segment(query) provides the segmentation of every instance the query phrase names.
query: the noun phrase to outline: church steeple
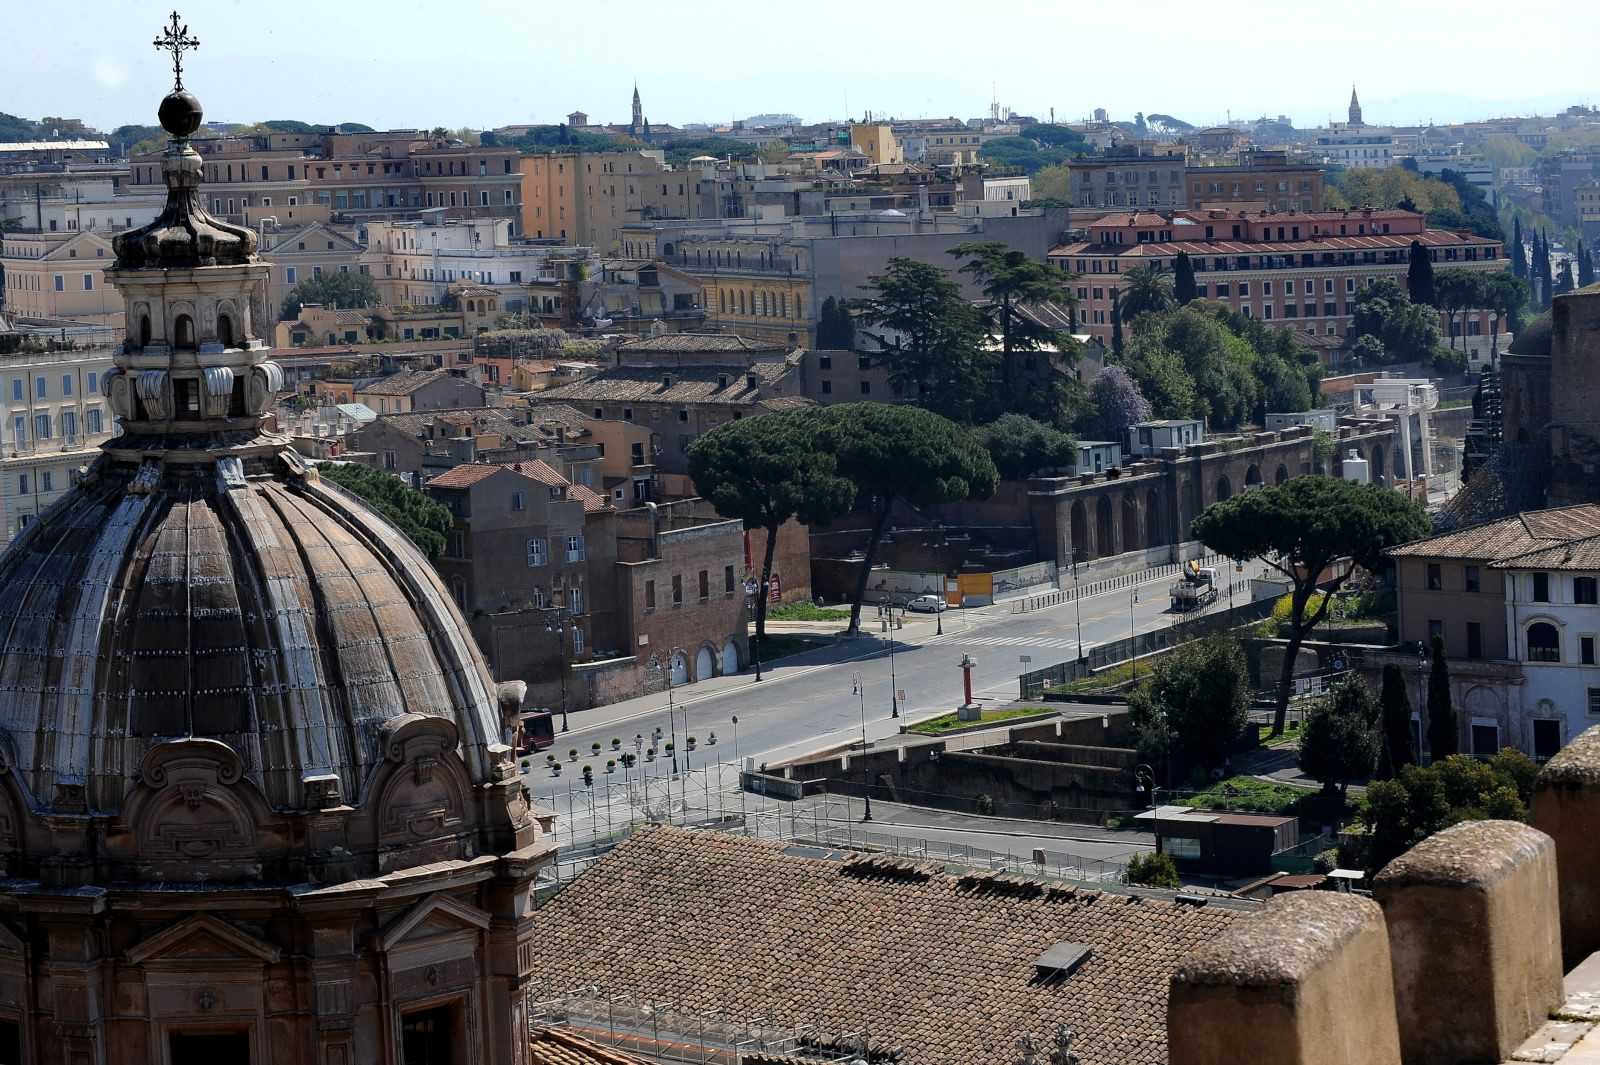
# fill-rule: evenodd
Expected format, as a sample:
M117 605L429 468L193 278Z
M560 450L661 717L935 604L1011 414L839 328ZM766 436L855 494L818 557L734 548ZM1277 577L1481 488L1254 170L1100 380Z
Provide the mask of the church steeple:
M1359 127L1364 125L1361 106L1357 94L1355 86L1353 84L1348 113L1349 125Z
M642 136L644 129L644 122L641 98L636 81L635 83L632 97L631 132L635 137Z

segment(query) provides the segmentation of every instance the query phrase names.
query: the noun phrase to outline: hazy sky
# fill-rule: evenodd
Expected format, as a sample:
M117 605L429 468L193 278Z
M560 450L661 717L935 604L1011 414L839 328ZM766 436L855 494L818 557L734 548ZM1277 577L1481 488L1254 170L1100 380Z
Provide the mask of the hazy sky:
M1405 124L1552 110L1600 98L1592 64L1600 41L1600 4L1589 0L1340 0L1336 4L1243 0L1209 6L1154 0L1131 5L1032 0L997 5L931 0L910 4L795 4L761 0L707 0L687 6L640 0L556 4L548 0L337 0L285 5L242 0L188 0L180 13L203 45L186 63L186 84L202 99L208 120L241 121L289 118L321 123L355 121L386 128L553 122L580 108L595 121L626 122L633 80L638 79L647 118L658 124L725 120L757 113L792 112L811 122L863 112L902 117L985 114L993 96L1017 112L1069 121L1104 106L1115 119L1154 111L1201 124L1286 112L1302 127L1342 117L1352 82L1359 86L1367 122ZM37 46L11 47L0 83L0 112L78 117L105 130L125 122L150 123L171 76L165 55L150 46L171 7L135 0L71 0L49 5L3 0L30 8L42 31Z

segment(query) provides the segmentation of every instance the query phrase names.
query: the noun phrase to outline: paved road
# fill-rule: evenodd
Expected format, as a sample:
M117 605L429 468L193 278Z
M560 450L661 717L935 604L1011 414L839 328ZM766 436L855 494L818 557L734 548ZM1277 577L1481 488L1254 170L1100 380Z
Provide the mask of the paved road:
M1013 614L1011 604L945 613L943 636L935 635L932 619L918 619L890 637L879 631L784 659L757 683L749 673L681 686L668 695L647 696L570 715L570 732L557 734L554 751L565 763L569 747L579 749L580 761L565 765L564 780L570 781L588 763L597 775L603 771L613 736L631 751L635 734L648 738L657 727L683 753L687 735L696 736L703 756L711 733L716 732L719 758L752 758L765 763L861 740L864 723L868 741L895 734L902 722L890 719L892 687L905 692L901 715L913 719L946 712L962 702L961 657L968 653L978 660L972 681L977 701L1001 704L1017 699L1017 674L1077 656L1080 624L1084 650L1128 636L1131 630L1150 631L1172 624L1165 576L1139 585L1137 603L1126 588L1026 614ZM537 793L549 787L548 772L536 763L528 784ZM597 758L589 753L594 741L604 746ZM1212 610L1226 607L1229 597L1224 593ZM858 675L864 692L852 691ZM869 610L865 625L876 623Z

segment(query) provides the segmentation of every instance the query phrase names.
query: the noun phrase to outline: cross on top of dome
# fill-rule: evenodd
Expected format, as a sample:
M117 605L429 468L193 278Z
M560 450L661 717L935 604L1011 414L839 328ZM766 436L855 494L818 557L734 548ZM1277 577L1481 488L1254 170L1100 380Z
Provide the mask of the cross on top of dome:
M174 71L174 91L183 90L182 75L182 53L187 50L197 49L201 42L196 38L189 35L187 24L180 25L180 17L175 10L170 16L170 23L153 42L154 47L171 52Z

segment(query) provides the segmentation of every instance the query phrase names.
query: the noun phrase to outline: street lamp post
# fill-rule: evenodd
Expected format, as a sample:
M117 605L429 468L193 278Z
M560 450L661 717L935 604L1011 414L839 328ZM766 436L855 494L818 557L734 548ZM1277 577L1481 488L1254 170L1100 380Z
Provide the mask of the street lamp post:
M1136 586L1130 592L1130 650L1132 662L1132 678L1137 679L1137 632L1135 606L1139 601L1138 590Z
M864 684L860 673L853 673L853 688L860 701L860 713L862 741L862 769L864 804L864 812L863 821L870 822L872 818L870 799L870 784L867 768L866 758L868 741L867 737L864 694Z
M759 605L755 597L758 591L764 596L767 591L765 583L759 584L753 577L746 580L745 585L748 606L753 620L758 618ZM755 681L759 683L762 679L761 665L759 653L760 634L758 631L752 638L750 642L755 669Z
M1158 789L1154 782L1154 772L1152 767L1147 764L1140 764L1135 768L1136 780L1136 790L1149 793L1151 801L1153 833L1155 837L1155 853L1161 853L1161 840L1159 832L1159 816Z
M895 670L896 635L893 627L892 606L890 612L890 648L891 670L891 718L899 718L898 696L897 681Z
M737 778L741 803L741 823L745 825L745 830L748 835L748 827L745 800L745 790L743 784L743 775L742 762L739 756L739 747L738 734L739 718L736 714L731 717L731 722L734 732L734 746Z
M1075 556L1072 565L1072 572L1074 584L1074 602L1077 634L1078 656L1080 663L1084 658L1084 653L1081 618L1081 598L1078 584L1079 580L1079 563Z
M561 664L560 674L561 690L562 733L570 731L567 683L569 668L567 654L567 634L572 626L571 618L563 617L563 608L557 605L550 608L551 613L545 627L547 633L554 634L557 641Z

